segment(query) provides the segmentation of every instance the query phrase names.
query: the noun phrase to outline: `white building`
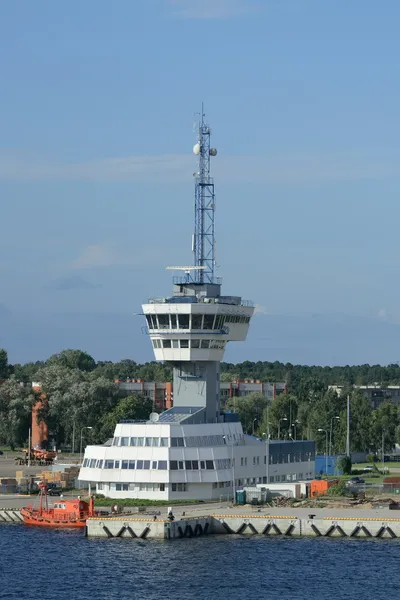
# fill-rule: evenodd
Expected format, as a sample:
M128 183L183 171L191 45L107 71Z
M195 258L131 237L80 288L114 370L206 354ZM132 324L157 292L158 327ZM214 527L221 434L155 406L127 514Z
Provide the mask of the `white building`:
M311 479L314 475L314 443L301 441L279 442L266 442L244 434L236 414L220 411L220 364L228 341L245 341L254 308L253 304L238 297L221 295L221 281L214 276L215 252L214 227L214 184L210 175L210 156L216 156L216 150L210 147L210 128L202 121L199 127L199 141L194 150L200 157L196 181L196 219L193 246L195 257L195 267L173 267L186 271L184 278L175 278L172 296L151 300L142 306L156 359L170 362L173 367L173 407L158 415L152 414L147 422L130 422L117 424L112 446L87 446L79 479L95 484L98 492L110 497L124 497L160 500L191 499L203 500L232 495L239 486L276 481Z

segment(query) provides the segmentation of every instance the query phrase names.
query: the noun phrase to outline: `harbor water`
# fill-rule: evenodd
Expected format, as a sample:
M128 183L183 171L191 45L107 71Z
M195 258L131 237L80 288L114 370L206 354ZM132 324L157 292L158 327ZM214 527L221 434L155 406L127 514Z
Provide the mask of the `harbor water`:
M302 600L330 598L337 600L357 598L395 600L400 599L400 573L398 569L400 542L395 540L313 539L268 538L257 536L213 536L179 540L171 542L124 539L101 540L85 538L81 532L65 530L61 531L30 528L19 525L2 525L0 529L0 599L31 600L36 597L42 600L118 600L132 599L153 600L162 598L208 600L225 597L233 600L246 598L267 598L271 600Z

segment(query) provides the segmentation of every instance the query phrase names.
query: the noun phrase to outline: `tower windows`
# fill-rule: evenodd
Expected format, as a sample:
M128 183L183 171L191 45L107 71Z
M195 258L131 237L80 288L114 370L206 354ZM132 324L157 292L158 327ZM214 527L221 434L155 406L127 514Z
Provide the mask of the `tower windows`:
M179 316L178 314L179 327L177 328L182 329L189 329L190 327L189 328L190 315L188 314L180 314Z

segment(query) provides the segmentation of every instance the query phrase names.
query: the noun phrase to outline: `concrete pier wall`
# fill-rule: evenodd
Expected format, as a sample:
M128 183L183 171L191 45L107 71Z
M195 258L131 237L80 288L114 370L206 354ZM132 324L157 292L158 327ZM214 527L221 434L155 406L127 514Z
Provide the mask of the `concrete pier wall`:
M19 510L17 508L16 510L10 509L0 509L0 523L22 523L23 521L22 517Z
M86 533L87 537L103 537L107 538L122 537L145 539L176 539L210 534L243 535L333 537L372 538L382 538L395 539L400 538L400 519L382 518L314 518L308 519L291 516L219 515L213 515L207 517L182 519L173 522L140 518L135 519L124 517L100 519L91 519L87 521Z
M171 522L167 520L156 520L141 518L117 517L119 518L95 518L87 520L86 533L87 537L124 538L122 537L142 539L173 539L203 535L214 532L212 531L213 517L189 518Z

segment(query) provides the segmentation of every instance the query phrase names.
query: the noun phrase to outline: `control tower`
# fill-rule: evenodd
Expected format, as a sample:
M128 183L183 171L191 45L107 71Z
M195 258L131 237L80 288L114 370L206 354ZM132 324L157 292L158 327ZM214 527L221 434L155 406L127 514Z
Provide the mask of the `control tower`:
M242 300L239 296L223 295L221 291L221 278L215 276L215 190L211 170L211 161L217 154L217 150L211 146L211 132L202 107L197 128L197 140L192 150L197 158L197 168L194 174L195 190L194 232L192 238L193 265L166 267L181 273L173 278L173 290L170 296L152 300L142 306L147 322L147 329L152 342L156 360L166 361L173 366L174 407L160 415L160 420L179 421L186 415L185 423L214 423L223 421L224 417L220 412L220 363L223 359L227 341L245 341L254 308L251 303Z

